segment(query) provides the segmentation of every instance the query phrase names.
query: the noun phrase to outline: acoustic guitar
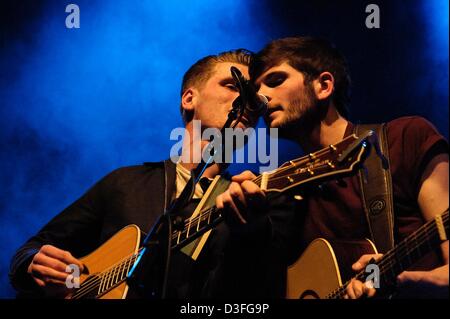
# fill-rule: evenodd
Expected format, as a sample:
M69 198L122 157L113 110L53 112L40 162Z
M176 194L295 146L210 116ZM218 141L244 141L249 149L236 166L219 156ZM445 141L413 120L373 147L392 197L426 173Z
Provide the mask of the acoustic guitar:
M264 192L280 192L312 182L319 182L336 177L342 177L353 172L361 166L370 149L371 141L374 136L373 131L368 131L360 136L351 135L336 144L299 158L285 163L277 169L270 172L265 172L253 180ZM128 274L139 257L142 250L139 246L141 239L141 232L137 225L128 225L117 233L92 253L80 259L87 271L80 275L80 286L73 291L67 298L71 299L90 298L109 298L118 299L127 297L128 288L126 279ZM223 220L221 213L214 205L216 196L228 189L229 181L217 176L208 188L191 217L185 220L183 227L172 232L171 249L179 249L194 260L198 257L213 227Z
M331 241L319 238L310 243L298 260L288 267L287 276L287 286L286 295L288 299L342 299L346 293L346 289L352 277L364 282L368 274L364 269L353 277L350 266L364 254L377 254L376 246L369 240L355 241ZM379 289L387 288L395 284L397 276L426 254L435 249L443 242L448 240L449 227L448 210L426 223L385 254L377 262L371 263L378 267Z

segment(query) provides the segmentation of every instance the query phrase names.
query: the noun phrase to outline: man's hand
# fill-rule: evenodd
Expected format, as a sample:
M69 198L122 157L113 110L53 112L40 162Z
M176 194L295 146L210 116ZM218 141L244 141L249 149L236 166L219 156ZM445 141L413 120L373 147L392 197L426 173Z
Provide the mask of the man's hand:
M51 245L43 245L37 254L35 254L32 261L28 267L28 272L36 283L42 288L48 296L59 297L65 297L70 293L70 289L66 285L66 280L70 273L66 272L66 267L71 264L78 266L81 274L84 268L83 264L77 259L72 256L70 252L62 250Z
M449 266L447 263L446 265L436 268L430 271L406 271L400 274L397 278L397 284L402 297L408 297L445 298L449 298Z
M245 171L242 173L232 177L232 182L227 190L216 198L216 207L227 211L228 216L225 218L229 221L236 222L236 221L240 224L246 224L249 218L251 218L247 212L250 211L256 211L263 208L266 203L265 195L258 185L251 181L257 177L249 171Z
M429 298L448 298L449 294L449 266L447 263L446 265L436 268L430 271L405 271L397 276L397 288L400 297L405 298L409 297L414 298L422 297ZM346 290L346 299L356 299L363 296L372 297L376 294L376 289L371 287L370 282L364 283L358 280L352 279ZM356 273L364 269L372 258L378 260L383 255L379 254L371 254L367 255L363 255L356 263L352 265L352 268Z
M356 279L352 279L346 289L346 295L343 297L346 299L355 299L359 298L363 296L372 297L375 295L376 291L372 286L370 281L364 283ZM359 272L364 269L369 263L372 259L377 260L382 257L382 254L367 254L362 256L359 260L352 265L352 269L356 272Z

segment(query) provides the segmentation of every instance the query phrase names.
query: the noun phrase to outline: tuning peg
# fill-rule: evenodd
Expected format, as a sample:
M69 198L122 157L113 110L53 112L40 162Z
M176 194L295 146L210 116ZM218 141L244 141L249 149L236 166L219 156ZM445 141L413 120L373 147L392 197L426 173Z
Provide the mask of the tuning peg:
M335 167L335 165L329 160L327 160L327 164L330 168L334 169Z

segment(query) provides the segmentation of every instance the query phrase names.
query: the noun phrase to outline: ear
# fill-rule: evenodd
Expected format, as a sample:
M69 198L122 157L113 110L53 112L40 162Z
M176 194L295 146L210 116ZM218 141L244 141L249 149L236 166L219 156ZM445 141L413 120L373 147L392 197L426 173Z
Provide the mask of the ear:
M320 100L325 100L329 98L332 94L334 90L334 79L333 75L329 72L322 72L316 80L314 80L314 86L316 97Z
M197 97L197 90L193 88L188 88L183 94L181 98L181 104L184 111L194 111Z

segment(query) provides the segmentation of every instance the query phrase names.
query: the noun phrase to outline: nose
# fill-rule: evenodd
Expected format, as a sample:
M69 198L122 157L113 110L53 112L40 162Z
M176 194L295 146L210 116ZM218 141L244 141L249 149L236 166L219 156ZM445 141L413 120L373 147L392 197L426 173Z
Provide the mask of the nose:
M264 95L267 99L269 103L270 102L272 98L271 98L269 94L269 90L265 89L265 87L263 86L261 86L258 91L258 94Z

